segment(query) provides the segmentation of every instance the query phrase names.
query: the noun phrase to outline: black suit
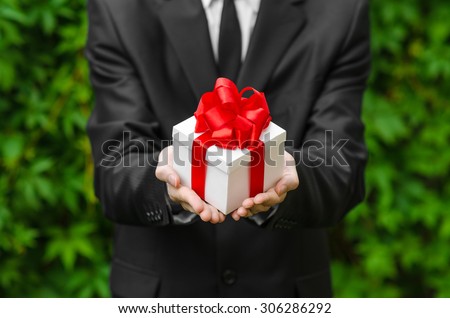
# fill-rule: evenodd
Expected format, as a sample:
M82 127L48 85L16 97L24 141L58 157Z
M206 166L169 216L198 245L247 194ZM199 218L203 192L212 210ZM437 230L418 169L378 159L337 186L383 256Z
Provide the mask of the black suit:
M259 226L248 220L234 221L229 218L224 224L214 225L197 220L189 225L174 224L185 214L168 202L165 185L155 178L155 159L161 148L160 140L170 140L172 126L192 115L203 92L212 90L217 74L205 16L200 0L89 0L90 25L87 52L96 99L96 105L88 125L95 162L95 189L107 217L116 222L116 228L111 283L113 293L118 296L204 297L209 296L259 297L330 296L329 259L325 227L333 225L364 197L363 172L367 155L363 140L363 125L360 119L361 100L370 65L368 12L366 0L282 0L262 0L260 10L246 59L242 66L237 82L238 87L251 86L265 92L274 122L288 130L287 138L294 141L287 150L295 154L298 165L300 187L289 194L276 213ZM349 166L335 164L331 166L307 167L331 155L333 145L329 142L322 148L310 148L309 159L300 149L304 141L313 139L324 142L325 130L333 130L335 141L340 138L350 139L341 152ZM102 143L111 139L122 140L123 131L131 131L132 139L110 146L110 152L102 153ZM155 147L143 147L146 140L155 141ZM123 160L132 167L124 167L119 160ZM101 160L107 158L107 165L100 166ZM146 167L137 167L147 159Z

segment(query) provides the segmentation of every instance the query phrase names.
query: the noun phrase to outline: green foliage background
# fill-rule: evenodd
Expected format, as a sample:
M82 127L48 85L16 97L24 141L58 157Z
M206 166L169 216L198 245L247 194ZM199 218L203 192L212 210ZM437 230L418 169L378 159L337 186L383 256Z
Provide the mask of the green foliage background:
M92 104L92 93L89 85L87 64L83 55L87 26L84 0L1 0L0 5L0 244L0 297L69 297L109 296L108 283L111 226L103 217L92 190L92 166L85 126ZM450 7L447 0L409 1L373 0L371 5L372 29L373 70L365 100L363 113L370 156L367 172L367 201L348 215L344 222L331 231L332 250L334 255L333 270L335 294L339 297L370 297L415 296L450 297L450 185L449 181L450 161Z

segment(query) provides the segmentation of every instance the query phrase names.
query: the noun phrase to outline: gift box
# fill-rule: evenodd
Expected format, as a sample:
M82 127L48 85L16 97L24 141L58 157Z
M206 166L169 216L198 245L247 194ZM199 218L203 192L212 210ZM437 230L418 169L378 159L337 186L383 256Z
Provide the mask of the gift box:
M200 100L198 108L194 115L173 127L173 136L174 156L173 167L180 177L182 185L192 188L200 197L223 213L227 214L240 207L245 199L267 190L275 185L282 175L285 163L284 156L284 144L286 137L286 131L272 122L264 94L248 87L239 92L233 82L224 78L219 78L216 83L214 91L205 93ZM242 95L248 91L254 92L248 99Z

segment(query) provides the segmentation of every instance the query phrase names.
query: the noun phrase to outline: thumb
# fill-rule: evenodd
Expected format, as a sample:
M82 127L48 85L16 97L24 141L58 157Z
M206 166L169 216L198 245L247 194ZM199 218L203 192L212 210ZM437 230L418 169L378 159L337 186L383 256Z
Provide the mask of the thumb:
M180 184L180 178L177 173L170 164L165 164L163 159L158 161L158 165L156 168L155 174L158 179L169 184L173 187L177 188ZM160 158L161 159L161 155Z
M155 172L156 177L161 181L165 182L176 188L178 188L180 184L180 179L178 175L174 169L171 166L167 165L162 166L158 165Z

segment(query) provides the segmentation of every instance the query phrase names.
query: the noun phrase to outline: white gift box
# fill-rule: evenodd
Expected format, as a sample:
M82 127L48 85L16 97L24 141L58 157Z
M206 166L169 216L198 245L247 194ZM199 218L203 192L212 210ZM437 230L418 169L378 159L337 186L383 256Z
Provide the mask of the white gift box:
M251 159L250 152L246 149L226 149L212 146L207 149L206 159L207 163L205 186L205 201L215 207L224 214L228 214L241 206L243 201L250 196L250 168L249 163ZM284 144L286 137L286 131L271 121L267 128L262 131L260 139L264 144L264 192L274 186L282 176L285 163L284 154ZM181 184L191 188L191 161L193 140L202 134L194 133L196 120L193 116L173 127L172 138L173 136L174 156L173 167L180 177Z

